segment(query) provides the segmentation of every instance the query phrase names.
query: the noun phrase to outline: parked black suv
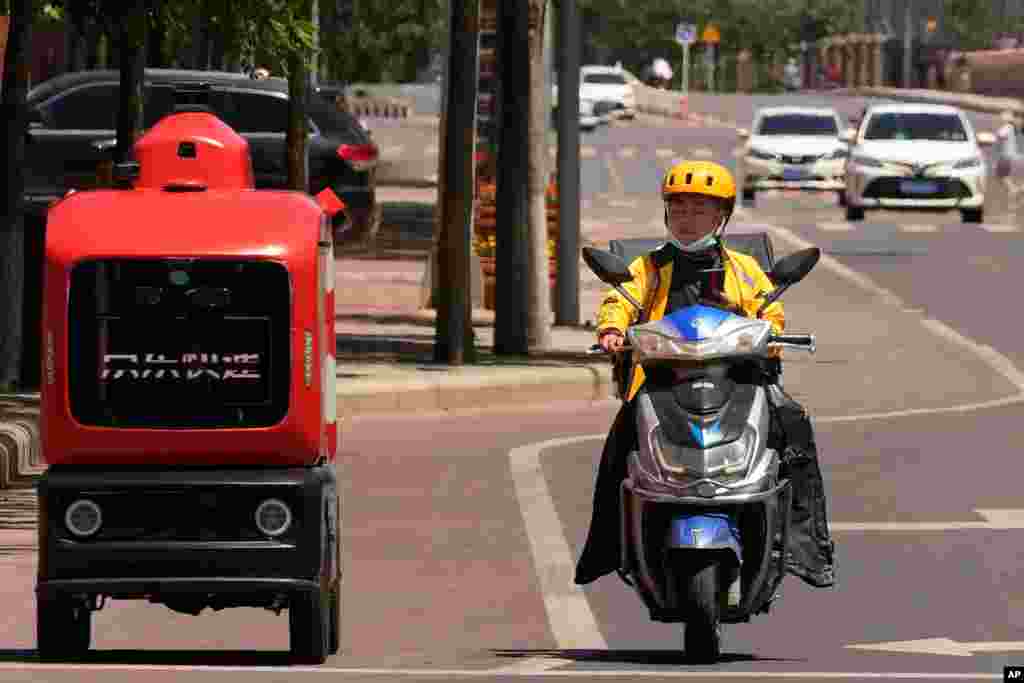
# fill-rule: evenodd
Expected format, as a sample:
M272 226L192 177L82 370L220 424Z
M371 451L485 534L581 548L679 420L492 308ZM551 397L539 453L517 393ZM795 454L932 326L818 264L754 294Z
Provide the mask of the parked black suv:
M29 140L26 152L26 196L30 207L39 210L71 188L88 189L95 186L99 161L109 158L115 141L119 94L119 72L110 70L95 70L65 74L42 83L28 92ZM286 135L288 91L287 81L279 78L255 80L243 74L186 70L146 69L144 93L144 128L148 128L174 108L174 88L183 84L208 83L210 88L209 104L223 120L249 141L257 188L285 188L287 181ZM358 121L335 106L334 97L341 91L323 88L311 95L307 103L308 125L309 192L314 195L329 185L346 203L352 225L351 237L360 240L376 233L381 213L375 197L375 171L379 152L369 133Z

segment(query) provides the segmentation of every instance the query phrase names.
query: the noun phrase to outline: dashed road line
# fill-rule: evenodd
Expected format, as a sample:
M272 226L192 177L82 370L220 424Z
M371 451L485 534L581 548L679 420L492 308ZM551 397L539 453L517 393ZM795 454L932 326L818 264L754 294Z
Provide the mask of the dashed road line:
M826 222L817 224L818 229L829 232L846 232L855 230L857 226L848 222Z
M627 200L615 199L608 202L609 207L619 208L636 209L640 204L635 200Z
M695 148L692 153L695 157L706 158L710 158L714 156L714 152L710 148Z
M595 148L591 146L583 146L580 150L580 157L584 159L592 159L597 157L597 153Z
M637 151L635 147L625 147L619 150L619 157L625 159L631 159L636 157Z
M1020 228L1016 225L1004 224L982 224L980 227L984 230L991 233L1008 233L1019 232Z
M933 233L938 231L938 227L933 224L905 224L899 226L899 230L903 232L914 233Z
M655 154L657 159L668 159L673 157L677 153L671 149L662 148L656 150Z

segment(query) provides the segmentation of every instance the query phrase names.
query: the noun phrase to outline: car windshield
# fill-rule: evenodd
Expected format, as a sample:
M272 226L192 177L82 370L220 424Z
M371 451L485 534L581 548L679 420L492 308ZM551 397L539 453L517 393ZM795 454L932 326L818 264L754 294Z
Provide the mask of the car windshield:
M608 84L623 85L626 83L625 79L622 75L611 73L592 73L584 75L582 81L589 84Z
M866 140L922 140L964 142L969 139L959 116L955 114L893 112L875 114L870 119L864 136Z
M834 117L822 115L799 114L770 115L761 120L757 135L795 135L818 136L838 136L837 124Z

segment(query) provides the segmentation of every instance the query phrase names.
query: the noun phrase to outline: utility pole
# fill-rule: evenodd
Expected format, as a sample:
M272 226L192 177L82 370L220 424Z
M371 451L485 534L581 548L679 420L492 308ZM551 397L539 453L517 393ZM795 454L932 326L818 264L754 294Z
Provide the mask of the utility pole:
M559 235L557 247L557 292L556 325L579 325L579 243L580 235L579 86L580 64L580 26L576 0L560 0L558 17L560 64L558 90L558 180L559 202Z
M471 313L470 278L470 261L475 175L475 153L478 68L479 0L449 0L449 47L445 81L445 119L441 130L444 162L440 201L439 278L439 296L435 334L434 360L456 366L475 361Z
M903 87L907 88L911 87L911 71L912 65L911 56L913 36L912 29L911 0L904 0L905 4L903 64Z

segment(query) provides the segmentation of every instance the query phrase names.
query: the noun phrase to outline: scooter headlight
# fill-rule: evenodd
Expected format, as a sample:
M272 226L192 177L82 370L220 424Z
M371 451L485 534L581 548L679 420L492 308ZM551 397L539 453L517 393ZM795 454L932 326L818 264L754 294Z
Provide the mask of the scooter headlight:
M650 448L662 469L676 476L696 479L710 477L722 480L740 479L745 476L758 442L757 431L748 425L740 437L729 443L717 445L708 444L706 448L694 448L675 444L666 437L660 426L653 429L649 434ZM710 432L702 433L702 439L714 438L714 434Z
M725 323L709 338L699 341L686 341L681 338L668 336L655 331L633 328L627 333L641 363L646 359L669 358L703 360L724 356L732 356L759 353L771 333L770 323L762 320L739 320Z

